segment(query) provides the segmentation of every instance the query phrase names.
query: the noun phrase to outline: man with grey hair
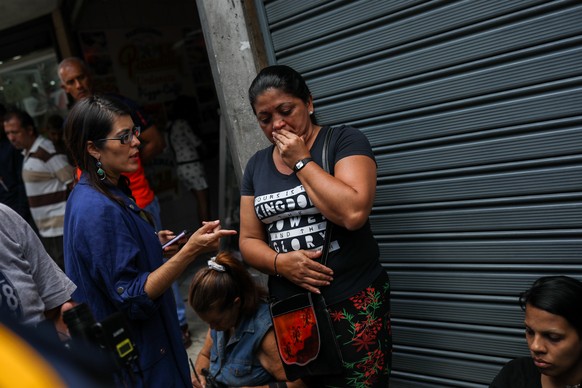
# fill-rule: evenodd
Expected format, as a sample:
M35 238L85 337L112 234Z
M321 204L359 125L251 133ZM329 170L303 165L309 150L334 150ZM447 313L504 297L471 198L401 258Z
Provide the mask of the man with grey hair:
M89 97L95 93L94 82L91 71L84 61L76 57L68 57L61 61L58 67L58 72L61 83L61 88L72 97L75 102L85 97ZM141 134L139 139L142 144L140 150L140 157L143 162L149 162L157 155L163 151L166 145L164 138L155 124L139 107L135 102L120 95L113 96L121 100L135 112L134 120L135 124L141 127Z

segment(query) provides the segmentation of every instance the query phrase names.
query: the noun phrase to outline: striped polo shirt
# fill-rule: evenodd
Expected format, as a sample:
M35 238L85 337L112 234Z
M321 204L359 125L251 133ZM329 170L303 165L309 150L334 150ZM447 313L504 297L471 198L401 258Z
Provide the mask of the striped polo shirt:
M39 135L29 150L23 152L24 158L22 175L32 215L42 237L51 237L62 236L67 195L67 185L74 180L74 168L68 163L66 155L57 153L53 143L48 139Z

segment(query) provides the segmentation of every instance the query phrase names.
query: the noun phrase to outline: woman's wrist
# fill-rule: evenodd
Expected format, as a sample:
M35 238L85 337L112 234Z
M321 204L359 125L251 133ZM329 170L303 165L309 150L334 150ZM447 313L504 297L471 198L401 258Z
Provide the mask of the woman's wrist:
M277 264L277 260L280 253L281 252L277 252L274 258L273 266L274 270L274 275L277 277L281 277L281 276L278 271Z
M198 244L187 241L180 249L177 253L183 253L189 260L194 261L198 255L199 255L204 252L203 251L202 247Z
M199 250L191 246L184 245L180 250L173 255L170 259L175 260L176 263L182 263L185 265L189 265L196 260L199 254Z

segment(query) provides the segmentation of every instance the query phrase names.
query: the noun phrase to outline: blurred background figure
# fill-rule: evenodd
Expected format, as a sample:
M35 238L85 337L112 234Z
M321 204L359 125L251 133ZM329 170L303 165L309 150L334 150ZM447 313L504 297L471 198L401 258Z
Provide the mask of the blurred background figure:
M50 140L39 134L31 116L27 112L15 109L6 113L4 117L4 130L12 145L17 149L23 151L24 158L22 169L22 175L33 219L39 231L44 247L57 264L64 270L63 240L63 231L65 208L68 194L74 183L74 169L68 162L66 155L59 154Z
M47 113L48 109L48 101L47 97L43 92L39 91L39 87L32 87L29 95L22 100L23 110L27 112L31 116L35 122L36 126L40 128L44 127Z
M525 335L531 356L518 358L509 362L499 373L491 384L489 388L573 388L582 386L582 282L567 276L548 276L537 279L531 287L520 296L520 306L525 312Z
M24 184L22 180L22 170L23 156L21 152L12 146L4 130L4 116L6 112L6 108L0 103L0 202L7 205L15 211L31 225L36 232L38 232L31 215Z
M48 117L45 130L46 135L53 143L57 152L63 154L67 155L67 159L72 166L75 165L66 148L63 135L63 131L64 119L60 115L54 114Z
M199 223L210 219L210 207L206 175L203 163L206 151L204 143L197 134L198 120L197 107L196 100L183 95L178 97L171 107L169 114L169 121L167 125L167 143L175 158L177 175L180 182L196 197Z
M52 115L47 119L46 130L46 135L53 143L58 152L64 153L65 147L63 136L63 126L64 120L61 116L57 115Z
M183 186L195 196L198 219L193 225L200 225L205 221L210 220L210 209L208 187L203 161L205 150L205 146L202 140L196 133L198 126L198 111L196 99L182 95L171 105L168 113L169 120L166 126L166 144L172 155L171 157L176 165L176 174ZM191 343L190 332L186 320L185 305L180 295L178 282L173 287L185 347L189 347Z

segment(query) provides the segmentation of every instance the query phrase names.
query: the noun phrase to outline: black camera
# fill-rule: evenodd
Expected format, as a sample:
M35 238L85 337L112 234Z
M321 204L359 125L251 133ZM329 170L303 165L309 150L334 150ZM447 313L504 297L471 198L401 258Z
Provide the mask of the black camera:
M88 306L85 303L77 305L71 309L64 312L63 317L64 321L68 328L71 338L69 345L72 349L79 351L84 351L91 348L95 349L99 349L112 364L113 369L123 369L130 368L138 359L138 353L133 340L131 339L129 327L124 316L120 311L107 317L100 322L96 322Z

